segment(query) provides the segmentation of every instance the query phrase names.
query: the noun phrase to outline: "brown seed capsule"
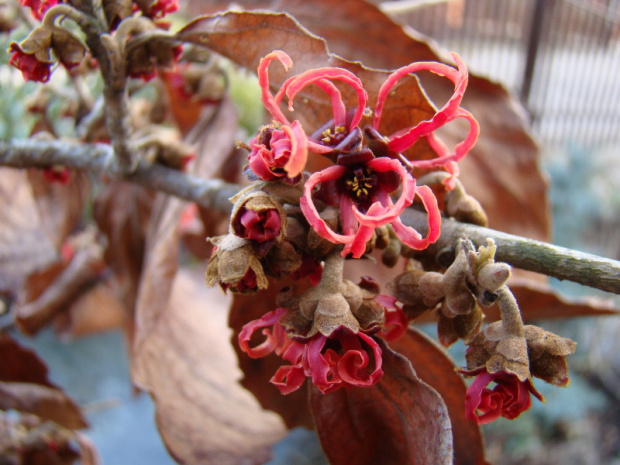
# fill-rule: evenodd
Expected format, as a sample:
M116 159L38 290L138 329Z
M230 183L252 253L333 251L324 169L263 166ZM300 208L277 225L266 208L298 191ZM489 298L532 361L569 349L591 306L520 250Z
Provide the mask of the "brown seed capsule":
M530 369L533 376L538 377L551 384L559 386L567 386L570 382L567 368L566 357L574 352L576 348L576 343L570 339L561 337L532 325L526 325L524 328L527 342L530 360Z
M206 276L206 282L208 286L220 285L224 291L229 290L234 293L249 294L268 287L268 281L259 258L255 255L251 242L233 235L215 237L211 240L217 247L214 251L207 267Z

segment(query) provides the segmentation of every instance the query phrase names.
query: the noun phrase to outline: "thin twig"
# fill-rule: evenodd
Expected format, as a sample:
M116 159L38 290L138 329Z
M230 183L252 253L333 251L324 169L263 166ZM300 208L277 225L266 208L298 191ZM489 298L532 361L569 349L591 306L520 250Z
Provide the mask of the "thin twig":
M517 268L532 271L563 280L573 281L591 287L620 295L620 261L609 259L543 242L505 233L495 230L461 222L445 217L442 222L441 235L436 245L438 248L453 247L458 238L467 237L477 246L486 245L487 238L493 239L497 245L496 259L507 263ZM425 213L408 208L401 217L404 223L422 232L426 230L427 219Z
M558 246L444 218L438 247L452 247L459 238L465 236L478 246L485 245L487 238L493 239L497 245L496 258L515 267L540 273L560 279L572 281L604 291L620 294L620 262ZM106 170L114 157L113 148L103 144L82 144L60 141L41 141L28 139L0 143L0 165L17 168L42 168L54 165L61 165L99 175L108 174ZM139 163L135 172L125 179L149 189L163 192L198 204L212 210L229 211L233 205L228 201L241 187L218 180L207 180L156 164L150 164L144 161ZM426 213L408 208L402 215L403 222L423 233L426 228L427 220Z

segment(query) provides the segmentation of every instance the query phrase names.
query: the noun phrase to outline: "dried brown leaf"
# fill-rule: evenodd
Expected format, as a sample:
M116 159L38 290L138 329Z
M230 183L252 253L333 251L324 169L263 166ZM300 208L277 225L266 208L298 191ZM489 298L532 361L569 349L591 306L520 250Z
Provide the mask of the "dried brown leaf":
M157 406L156 419L160 433L168 450L180 463L203 464L247 464L262 463L269 457L272 444L283 435L283 428L279 419L273 414L262 410L250 394L237 384L238 374L226 324L226 313L228 302L219 289L207 289L202 274L182 272L177 273L179 237L178 223L185 205L177 199L159 196L153 211L147 241L147 254L137 305L136 332L132 363L132 376L137 385L151 394Z
M480 428L476 423L465 418L465 401L466 385L461 376L456 373L457 368L454 363L444 350L434 341L412 327L401 339L391 343L393 349L407 358L412 364L421 379L435 389L446 404L451 421L454 446L454 465L485 465L483 439Z
M26 172L7 168L0 168L0 235L0 292L6 292L15 293L23 281L30 273L43 269L56 260L59 255L53 243L44 232L42 222L31 187L28 181Z
M237 64L255 71L261 58L277 48L285 51L293 59L293 65L287 74L280 66L270 67L270 81L274 89L279 88L286 78L310 69L326 66L333 66L350 70L361 79L369 96L369 105L373 106L379 88L389 74L385 71L366 68L359 63L346 61L328 51L325 41L311 33L290 16L284 13L261 12L231 12L198 18L178 32L177 37L181 40L204 46L230 59ZM382 126L388 131L402 128L403 121L413 124L430 117L434 112L416 78L401 79L385 107ZM334 116L329 97L313 85L300 92L296 100L296 115L303 117L307 131L312 132ZM343 99L349 108L354 108L358 100L352 87L342 87Z
M400 465L431 465L452 464L453 447L450 421L445 404L437 392L417 376L408 360L381 343L384 375L378 384L370 388L342 389L325 395L312 386L310 393L310 401L322 446L331 464L361 465L365 464Z
M0 382L0 410L12 409L33 414L43 419L54 421L60 425L70 429L79 429L88 426L78 406L59 389L49 387L38 384L17 382Z
M182 271L177 274L170 299L163 311L147 323L149 331L140 335L140 343L135 350L132 367L133 376L138 386L150 392L157 406L156 418L160 432L169 451L180 463L233 465L262 463L270 457L271 445L284 434L283 426L275 414L262 410L254 398L237 383L240 376L233 351L229 341L230 333L226 326L226 313L228 302L219 289L206 289L201 274L192 274ZM147 309L140 306L140 313Z
M105 185L95 200L94 209L94 216L98 227L105 235L107 239L107 246L105 254L105 260L113 273L118 286L120 299L129 311L133 311L135 304L144 257L145 244L148 224L151 213L154 195L140 186L123 182L112 182Z
M593 297L579 298L570 298L559 293L547 284L527 279L511 279L509 286L517 301L524 320L531 321L546 319L614 315L620 314L620 309L608 300ZM495 306L484 310L486 316L485 321L491 322L499 319L499 309Z
M0 354L2 354L0 362L0 381L5 382L13 382L32 383L42 385L49 387L54 387L48 377L48 368L35 352L22 346L10 336L7 334L0 334Z
M67 184L55 182L50 182L44 178L43 170L30 168L27 172L44 230L57 248L61 247L67 237L72 233L82 220L85 206L89 199L90 191L90 181L86 173L75 171L71 173L71 178Z

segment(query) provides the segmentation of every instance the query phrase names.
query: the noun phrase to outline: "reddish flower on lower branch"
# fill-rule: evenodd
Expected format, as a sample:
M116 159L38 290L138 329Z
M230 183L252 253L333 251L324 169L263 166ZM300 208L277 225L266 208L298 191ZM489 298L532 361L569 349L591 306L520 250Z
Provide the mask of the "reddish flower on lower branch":
M52 62L46 62L38 60L34 54L25 53L17 43L11 43L9 51L11 52L11 57L9 61L9 64L20 70L25 80L29 80L41 82L46 82L50 79Z
M344 327L337 328L328 338L320 333L306 340L294 340L288 337L283 326L279 324L279 320L288 310L283 308L279 308L245 325L239 335L240 348L252 358L259 358L274 352L291 364L279 368L270 381L285 395L300 388L306 378L310 378L322 393L332 392L342 387L368 387L373 385L383 376L381 350L376 342L372 337L361 332L355 333ZM264 342L254 347L250 347L250 340L254 332L263 327L262 333L266 338Z
M543 402L543 397L534 387L530 379L521 381L515 374L501 371L494 373L487 372L485 368L468 372L460 371L467 375L477 375L475 379L466 392L465 409L466 418L473 420L480 424L488 424L501 416L510 419L518 417L524 411L531 407L530 393ZM486 387L491 382L495 382L495 386L492 390Z
M320 236L332 242L344 244L342 255L352 254L353 258L359 258L364 254L367 242L371 239L375 229L384 225L391 224L395 234L405 245L418 250L423 249L438 239L440 232L441 218L435 196L427 186L416 187L415 181L400 161L387 157L374 158L370 151L360 151L355 153L339 156L338 164L313 174L305 184L303 197L300 202L301 209L310 224ZM419 197L428 214L428 235L424 238L412 228L404 225L399 217L405 208L411 205L415 196ZM313 200L313 189L319 185L321 190L315 194L328 205L339 205L342 225L342 233L337 233L321 218ZM389 195L400 187L402 192L395 204Z

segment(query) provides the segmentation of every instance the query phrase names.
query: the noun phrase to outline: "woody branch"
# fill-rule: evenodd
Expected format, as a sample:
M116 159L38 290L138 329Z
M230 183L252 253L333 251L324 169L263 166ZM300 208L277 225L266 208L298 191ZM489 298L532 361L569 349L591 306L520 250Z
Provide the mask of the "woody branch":
M510 264L515 267L540 273L563 280L567 280L612 293L620 294L620 262L610 259L486 228L459 222L449 218L443 218L441 233L437 246L441 247L453 247L459 238L465 236L478 246L486 243L487 238L493 239L498 246L496 259ZM115 155L112 147L104 144L87 144L29 139L0 142L0 165L15 168L43 168L55 165L61 165L99 175L109 175L108 170ZM240 190L240 186L213 179L208 180L159 165L140 160L135 171L123 179L149 189L161 192L194 202L207 209L229 211L233 205L227 200ZM426 226L426 213L409 208L402 214L403 223L423 232Z

